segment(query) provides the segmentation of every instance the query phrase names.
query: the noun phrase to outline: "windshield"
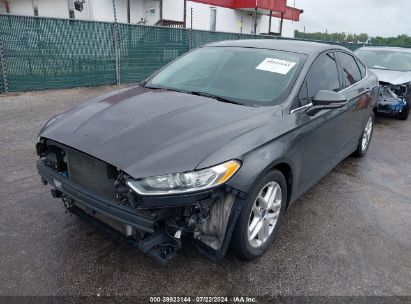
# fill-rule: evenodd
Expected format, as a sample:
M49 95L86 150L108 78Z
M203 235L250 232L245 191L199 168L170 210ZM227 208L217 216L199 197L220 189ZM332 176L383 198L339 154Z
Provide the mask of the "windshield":
M378 69L390 70L401 71L411 71L411 53L387 50L360 50L355 54L366 63L369 68Z
M305 59L304 55L274 50L234 47L204 47L191 52L177 60L154 76L146 85L146 87L163 88L217 97L222 101L229 100L248 105L271 105L280 103L281 96L286 94L293 80Z

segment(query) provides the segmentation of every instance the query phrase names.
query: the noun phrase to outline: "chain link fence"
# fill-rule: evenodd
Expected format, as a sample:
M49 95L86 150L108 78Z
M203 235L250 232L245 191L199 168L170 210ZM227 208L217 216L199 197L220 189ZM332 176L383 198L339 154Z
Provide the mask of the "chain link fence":
M120 68L121 82L135 82L143 80L152 73L177 57L183 54L189 50L189 31L186 29L176 28L158 27L124 24L119 24L120 42L119 46L120 50Z
M143 80L155 71L189 50L210 42L225 40L248 39L287 39L278 37L235 33L213 32L180 28L159 27L116 23L35 17L7 15L0 15L0 92L10 92L86 86L95 86L109 84L138 82ZM343 45L353 50L361 46L361 44L349 44Z
M85 22L76 20L54 19L0 15L0 36L3 43L8 91L20 91L56 88L67 88L79 86L91 86L114 83L116 82L115 71L115 63L113 29L113 25L109 23L91 22Z

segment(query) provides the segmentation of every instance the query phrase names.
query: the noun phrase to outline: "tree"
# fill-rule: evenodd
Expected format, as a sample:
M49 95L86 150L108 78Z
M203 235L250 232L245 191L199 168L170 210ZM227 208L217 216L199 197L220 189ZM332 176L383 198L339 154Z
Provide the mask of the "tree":
M357 38L358 42L366 43L369 38L368 34L364 33L360 33L362 34L357 35Z
M352 43L369 43L377 45L401 46L406 47L411 47L411 37L405 34L399 35L396 37L384 37L378 36L370 38L367 33L355 34L348 33L348 34L344 32L340 33L329 33L327 32L323 33L319 32L311 33L304 33L297 30L295 32L295 38L300 39L314 40L323 41L333 42Z

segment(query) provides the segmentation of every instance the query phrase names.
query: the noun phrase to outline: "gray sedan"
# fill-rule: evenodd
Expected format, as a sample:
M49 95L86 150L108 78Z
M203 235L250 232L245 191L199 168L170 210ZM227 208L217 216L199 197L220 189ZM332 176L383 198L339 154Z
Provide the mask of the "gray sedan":
M364 156L368 150L374 125L373 109L378 88L377 77L350 51L341 47L315 43L266 39L218 42L198 48L177 59L139 85L112 92L52 118L41 130L36 148L39 156L37 167L43 183L52 185L52 196L62 199L67 210L100 228L133 244L143 251L163 261L171 259L182 246L182 239L189 239L200 252L214 259L222 259L230 243L237 254L248 259L259 257L268 249L278 233L287 208L348 155Z

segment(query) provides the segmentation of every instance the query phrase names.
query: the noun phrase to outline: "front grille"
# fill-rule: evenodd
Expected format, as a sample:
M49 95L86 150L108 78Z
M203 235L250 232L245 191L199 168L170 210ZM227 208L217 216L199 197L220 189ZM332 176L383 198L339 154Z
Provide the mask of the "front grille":
M61 144L49 141L47 146L56 146L65 152L69 179L77 184L94 193L98 194L107 198L116 199L116 191L114 183L116 179L117 172L115 167L91 156L87 154Z
M114 167L104 162L90 156L86 154L73 149L67 149L67 158L69 178L74 182L86 188L91 191L106 197L115 198L116 196L114 181L115 182L114 174L112 174Z

